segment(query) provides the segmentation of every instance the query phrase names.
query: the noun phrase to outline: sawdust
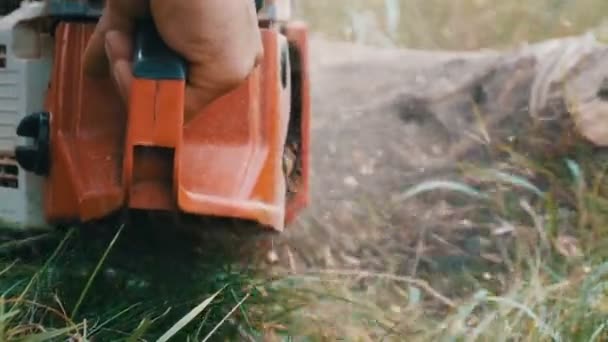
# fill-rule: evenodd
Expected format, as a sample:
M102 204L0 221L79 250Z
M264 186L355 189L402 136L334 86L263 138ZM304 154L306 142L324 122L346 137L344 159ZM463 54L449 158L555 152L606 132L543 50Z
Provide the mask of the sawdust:
M283 158L283 171L285 175L287 190L287 199L291 198L296 194L300 184L302 175L302 164L300 159L298 157L300 148L299 143L295 142L286 144L285 150Z

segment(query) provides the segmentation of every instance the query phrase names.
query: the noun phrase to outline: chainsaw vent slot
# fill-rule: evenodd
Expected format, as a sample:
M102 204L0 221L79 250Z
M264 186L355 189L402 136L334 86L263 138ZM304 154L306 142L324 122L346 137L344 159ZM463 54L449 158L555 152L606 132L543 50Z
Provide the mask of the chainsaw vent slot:
M134 146L132 189L131 194L131 206L134 208L145 208L162 210L163 208L175 206L173 191L174 187L173 181L175 153L173 149L167 148L147 146ZM154 204L163 204L155 208Z
M0 188L18 188L19 184L19 178L18 180L19 172L19 168L17 163L15 159L11 157L4 157L0 156Z
M3 69L7 67L7 49L6 45L0 45L0 69Z

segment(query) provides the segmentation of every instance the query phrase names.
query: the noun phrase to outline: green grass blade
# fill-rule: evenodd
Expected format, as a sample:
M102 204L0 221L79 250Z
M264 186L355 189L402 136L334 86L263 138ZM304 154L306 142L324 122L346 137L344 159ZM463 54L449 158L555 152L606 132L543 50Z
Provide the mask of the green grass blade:
M137 342L144 335L151 325L152 321L147 318L145 318L136 329L132 334L133 335L129 336L126 342Z
M72 312L72 320L76 317L79 309L87 294L89 289L100 270L106 259L124 228L124 224L123 223L113 238L108 247L104 252L101 259L97 264L95 269L89 278Z
M251 335L255 335L253 328L246 311L244 307L241 305L239 308L243 317L245 323L249 332ZM237 296L233 289L231 292L232 296L237 303L240 301Z
M452 181L438 180L434 180L421 183L412 187L406 191L397 198L398 201L404 201L423 193L438 190L447 190L462 193L469 196L477 198L486 198L487 196L470 186L462 183Z
M582 186L584 183L584 178L582 170L579 164L571 159L566 159L566 164L577 186Z
M526 315L535 322L536 326L537 326L545 333L551 336L554 341L562 341L558 334L537 315L528 307L511 299L507 298L495 297L487 297L487 302L493 302L505 304L510 307L516 308L522 313Z
M91 336L95 335L96 333L104 328L111 323L116 320L123 315L130 311L135 307L141 305L138 303L131 305L125 309L122 310L105 321L95 327L90 333Z
M6 324L11 318L15 316L21 312L20 310L14 310L7 313L5 311L5 298L3 297L1 298L0 307L0 341L6 341L7 324Z
M40 342L53 341L60 337L68 337L69 333L77 330L79 326L71 326L65 328L46 331L42 333L37 334L28 336L21 339L17 340L17 342Z
M164 342L168 341L193 320L203 311L207 308L214 299L224 290L225 286L224 287L205 300L200 304L183 317L177 322L158 339L157 342Z
M5 299L3 295L0 299L1 300L0 305L0 317L2 317L5 319L0 319L0 341L6 341L6 334L5 336L6 331L6 327L5 323L6 319L3 317L6 315L5 310ZM20 311L16 310L15 309L14 314L16 314Z
M596 329L592 335L589 340L589 342L594 342L598 340L600 336L600 335L604 330L606 326L606 323L603 323Z
M528 190L540 197L544 197L544 192L542 191L528 180L522 177L497 170L489 170L481 173L482 177L486 176L497 181Z
M0 315L0 324L3 328L3 324L12 317L16 315L21 312L19 310L11 311L13 312L4 313L4 305L1 305L2 309L2 313Z
M75 229L70 229L64 237L58 246L54 251L51 256L47 259L42 267L32 277L10 310L11 311L15 310L22 302L25 297L40 275L44 273L59 254L63 248L65 244L69 239L72 235Z
M212 330L205 338L202 342L206 342L210 337L214 335L214 334L221 325L239 308L240 308L243 303L248 299L250 295L248 293L244 298L235 305L230 311Z

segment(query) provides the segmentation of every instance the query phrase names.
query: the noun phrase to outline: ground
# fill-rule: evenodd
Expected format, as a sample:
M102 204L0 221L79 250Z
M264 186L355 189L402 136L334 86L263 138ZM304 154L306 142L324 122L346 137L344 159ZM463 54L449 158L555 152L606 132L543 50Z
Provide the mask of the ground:
M371 340L408 336L408 340L433 340L438 337L523 340L602 339L604 311L593 311L604 300L586 292L603 281L602 260L596 253L603 240L603 205L594 206L603 195L604 152L589 141L585 126L573 127L589 113L606 113L603 102L593 102L606 71L606 48L582 35L565 40L557 40L500 53L491 51L458 53L373 48L318 39L313 40L314 121L313 126L313 201L310 209L279 250L293 273L312 271L316 292L332 288L347 304L320 299L298 318L313 320L328 340L341 336ZM422 183L418 190L433 190L432 195L412 198L405 195L408 189ZM576 321L582 309L590 314L585 322ZM416 305L421 297L431 298L429 306ZM501 336L500 332L508 328L522 331ZM593 116L600 132L603 128L597 116ZM537 328L523 328L532 321ZM447 190L468 196L452 196ZM441 322L446 312L454 314ZM567 309L568 303L582 303ZM562 90L564 79L569 91ZM541 116L538 124L531 118Z
M302 227L293 227L299 244L311 239L307 247L301 247L310 259L317 252L320 258L328 257L328 251L336 249L338 253L344 253L362 243L373 245L380 239L393 238L395 232L406 231L415 235L416 229L411 212L401 207L395 208L392 199L405 191L407 187L439 171L433 164L447 157L450 135L436 117L419 112L413 113L418 119L404 119L403 112L408 110L403 100L424 92L439 94L455 83L460 83L469 63L486 63L494 61L489 54L475 59L476 53L471 54L416 52L393 49L382 50L346 43L338 43L315 39L312 44L312 71L314 115L312 128L313 144L312 205L306 214L312 222L305 219ZM473 56L473 60L462 65L449 64L464 56Z

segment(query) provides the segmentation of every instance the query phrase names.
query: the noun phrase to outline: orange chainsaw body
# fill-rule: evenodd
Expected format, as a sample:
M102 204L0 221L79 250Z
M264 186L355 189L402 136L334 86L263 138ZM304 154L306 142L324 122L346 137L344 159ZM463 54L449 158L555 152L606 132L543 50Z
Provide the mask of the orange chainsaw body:
M310 105L307 34L306 26L296 23L288 23L279 28L271 26L261 29L264 49L264 60L241 85L217 100L187 122L183 119L184 81L137 79L133 83L129 103L124 103L110 79L90 79L82 73L82 56L96 24L88 22L62 22L56 27L54 64L46 105L50 118L50 167L45 183L44 208L49 222L84 222L103 218L124 209L167 211L199 216L232 218L258 222L263 226L280 231L308 204ZM289 146L295 158L289 171L285 167L286 150Z

